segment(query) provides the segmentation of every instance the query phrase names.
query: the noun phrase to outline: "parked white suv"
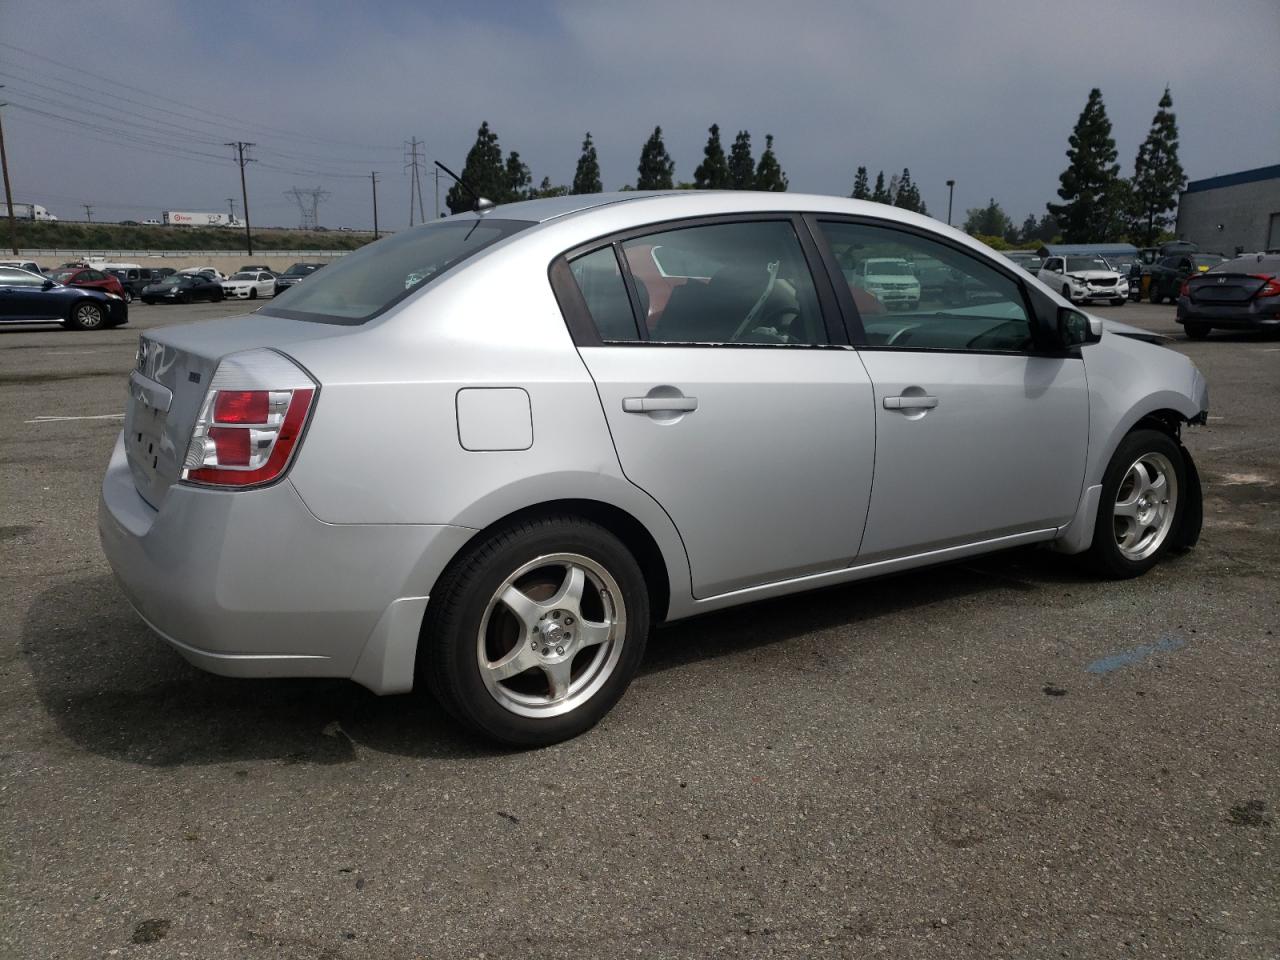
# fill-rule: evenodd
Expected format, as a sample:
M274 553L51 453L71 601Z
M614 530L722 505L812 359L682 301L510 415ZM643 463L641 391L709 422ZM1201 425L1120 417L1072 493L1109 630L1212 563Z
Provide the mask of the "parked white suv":
M1101 256L1048 257L1038 272L1038 279L1073 303L1084 303L1097 300L1105 300L1114 306L1123 306L1128 298L1128 281Z
M918 307L921 297L921 284L908 260L900 258L870 258L860 262L848 279L853 283L872 294L888 309Z

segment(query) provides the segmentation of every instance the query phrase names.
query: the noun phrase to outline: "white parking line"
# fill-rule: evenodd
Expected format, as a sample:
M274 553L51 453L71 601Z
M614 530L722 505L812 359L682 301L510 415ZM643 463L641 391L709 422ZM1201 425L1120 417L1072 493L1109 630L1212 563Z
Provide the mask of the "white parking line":
M100 420L121 419L126 415L123 413L114 413L112 414L85 416L42 416L23 422L29 424L87 420Z

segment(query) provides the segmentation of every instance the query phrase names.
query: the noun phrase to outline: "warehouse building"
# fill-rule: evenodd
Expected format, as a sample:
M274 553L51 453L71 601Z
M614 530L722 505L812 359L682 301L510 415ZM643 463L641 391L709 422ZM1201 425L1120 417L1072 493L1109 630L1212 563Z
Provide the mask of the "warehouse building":
M1179 201L1176 228L1177 238L1197 243L1201 250L1233 255L1236 251L1255 252L1280 249L1280 164L1261 168L1189 182Z

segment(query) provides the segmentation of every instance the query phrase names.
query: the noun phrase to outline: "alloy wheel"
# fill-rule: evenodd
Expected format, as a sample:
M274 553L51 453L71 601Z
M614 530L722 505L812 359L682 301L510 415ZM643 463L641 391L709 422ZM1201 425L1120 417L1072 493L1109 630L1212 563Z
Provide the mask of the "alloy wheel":
M1138 458L1127 469L1119 486L1113 511L1113 524L1115 541L1121 554L1130 561L1141 561L1155 553L1165 541L1172 527L1178 503L1178 480L1174 466L1163 453L1151 452Z
M492 594L480 624L476 647L479 670L487 691L501 706L517 715L534 718L558 716L581 707L599 691L617 666L626 637L626 611L622 591L614 577L598 563L578 553L557 553L538 557L516 569Z

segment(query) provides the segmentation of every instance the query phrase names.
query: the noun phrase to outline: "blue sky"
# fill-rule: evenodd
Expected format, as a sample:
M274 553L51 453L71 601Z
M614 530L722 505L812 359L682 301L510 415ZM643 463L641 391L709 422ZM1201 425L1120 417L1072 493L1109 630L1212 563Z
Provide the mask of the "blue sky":
M537 179L569 183L585 130L596 138L606 189L634 181L640 146L660 123L679 178L692 179L710 123L719 123L727 146L738 129L750 130L758 151L769 132L794 191L848 194L858 164L889 173L909 167L934 215L945 216L947 178L955 178L957 214L994 196L1017 221L1054 198L1069 133L1092 85L1101 87L1126 173L1167 82L1172 88L1187 173L1197 178L1280 162L1280 11L1273 0L1060 3L818 0L781 3L597 2L339 3L2 0L0 15L0 98L6 99L5 128L16 199L42 203L64 218L83 217L82 203L93 203L95 219L142 219L166 209L223 210L239 193L238 170L222 142L241 138L260 144L248 173L254 223L295 225L298 208L282 194L293 185L328 189L319 217L328 226L371 224L369 171L378 170L380 221L389 229L407 225L409 192L401 144L413 135L425 142L426 155L459 169L481 120L488 120L506 150L517 149Z

